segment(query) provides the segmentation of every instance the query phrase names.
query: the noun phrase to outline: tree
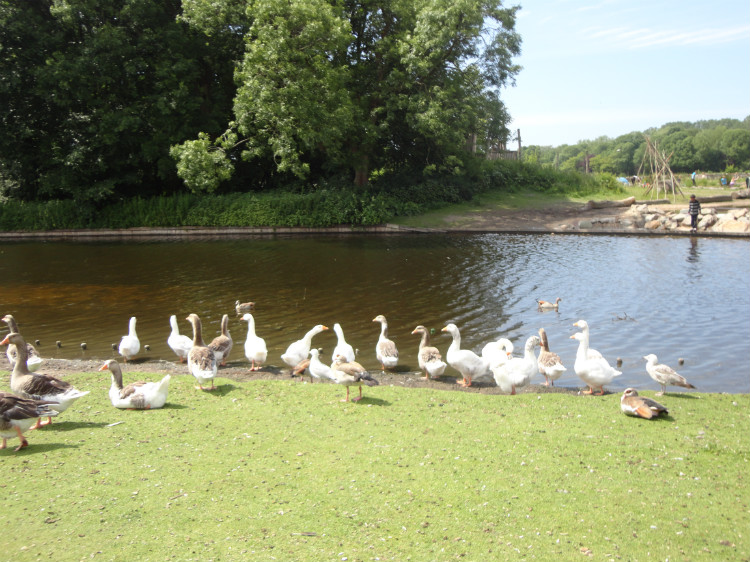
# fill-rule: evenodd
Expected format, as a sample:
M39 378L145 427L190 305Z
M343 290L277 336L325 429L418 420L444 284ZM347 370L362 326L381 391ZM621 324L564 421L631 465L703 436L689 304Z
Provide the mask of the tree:
M243 158L273 158L278 170L306 178L313 168L332 171L350 168L358 185L366 182L372 169L418 166L427 173L433 170L459 172L469 136L477 135L477 146L487 146L492 135L507 135L508 114L497 93L520 70L511 59L520 52L520 38L514 30L516 8L503 8L499 0L387 0L292 0L282 3L271 0L258 0L247 5L252 22L245 36L245 53L237 71L238 89L234 104L236 130L245 140Z
M725 156L727 166L742 167L746 167L750 162L750 130L742 129L731 129L722 135L720 146L721 150Z
M4 133L0 139L0 169L14 180L17 189L12 195L23 199L64 198L95 201L119 196L144 195L182 188L168 150L171 144L195 136L200 129L215 134L223 130L234 91L231 62L202 35L175 20L180 11L179 0L107 0L102 2L34 0L19 2L0 0L0 115Z

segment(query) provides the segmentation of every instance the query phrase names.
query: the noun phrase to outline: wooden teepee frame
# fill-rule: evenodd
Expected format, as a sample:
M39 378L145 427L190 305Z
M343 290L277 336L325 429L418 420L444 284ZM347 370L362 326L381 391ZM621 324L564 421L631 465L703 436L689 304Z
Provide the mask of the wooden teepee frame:
M651 182L647 183L645 191L646 194L651 193L651 199L655 198L653 189L658 200L660 191L663 188L665 197L668 197L668 189L672 191L673 202L676 202L676 198L677 192L684 197L684 195L679 185L679 181L672 171L669 165L669 161L674 152L667 155L659 150L655 142L649 137L645 135L646 145L646 149L639 170L638 175L640 176L644 168L644 164L648 163L650 171Z

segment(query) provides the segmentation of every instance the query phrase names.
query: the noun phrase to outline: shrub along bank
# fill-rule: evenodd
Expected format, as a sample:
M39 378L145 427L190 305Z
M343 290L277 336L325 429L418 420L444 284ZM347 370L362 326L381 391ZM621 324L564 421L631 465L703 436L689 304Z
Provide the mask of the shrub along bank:
M470 200L480 193L531 191L543 193L579 195L598 192L615 193L621 191L611 174L586 175L575 172L561 172L531 164L515 162L485 162L474 174L429 178L402 173L375 178L368 186L360 188L334 183L299 186L277 191L211 195L177 194L146 198L137 197L104 203L57 200L42 202L26 202L7 200L0 203L0 231L153 227L226 227L255 226L278 227L325 227L344 224L363 226L381 224L399 217L416 215L448 205Z

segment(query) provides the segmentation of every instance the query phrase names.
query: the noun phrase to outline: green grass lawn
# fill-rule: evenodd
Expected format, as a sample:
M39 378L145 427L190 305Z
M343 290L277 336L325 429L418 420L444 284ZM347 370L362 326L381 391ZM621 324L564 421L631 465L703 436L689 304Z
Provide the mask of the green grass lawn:
M30 447L15 453L16 439L0 452L3 544L1 561L152 560L351 560L642 560L746 560L750 558L748 473L750 421L749 395L673 394L660 399L672 412L668 419L648 421L626 417L619 411L619 394L591 397L545 393L503 396L382 386L364 389L365 399L358 404L340 402L346 391L332 384L303 384L297 381L238 382L217 378L218 389L212 393L195 391L192 376L174 375L166 408L152 411L119 411L109 405L109 376L87 373L67 377L79 388L92 391L47 427L28 433Z

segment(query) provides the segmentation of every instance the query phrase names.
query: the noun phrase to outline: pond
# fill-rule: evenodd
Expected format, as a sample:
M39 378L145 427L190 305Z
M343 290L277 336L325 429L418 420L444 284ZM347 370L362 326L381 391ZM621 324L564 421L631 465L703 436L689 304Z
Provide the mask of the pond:
M702 392L750 392L750 246L747 240L671 237L475 234L422 234L418 235L348 235L123 242L4 242L0 254L0 314L13 313L27 341L39 340L42 357L104 359L116 356L111 347L127 332L129 317L136 316L140 342L151 347L140 358L176 360L166 341L170 332L169 315L176 314L181 332L192 336L186 317L192 312L202 317L206 342L218 334L222 315L228 313L235 346L230 362L241 365L247 325L234 314L234 301L254 301L257 333L268 342L268 364L282 368L281 353L315 324L341 324L349 342L359 350L358 360L370 369L379 368L373 351L380 327L371 321L378 313L387 316L390 336L400 349L399 372L416 372L418 339L410 333L418 323L435 330L432 341L445 354L451 339L439 330L451 321L460 328L464 347L479 352L484 344L500 337L510 338L520 355L525 339L545 327L551 348L569 369L557 384L574 387L583 385L572 369L578 342L570 339L577 319L585 319L591 327L591 344L613 364L621 357L623 374L609 388L659 389L646 373L644 355L653 353L682 374ZM331 330L312 340L327 360L337 340ZM539 312L535 299L553 300L561 296L559 311Z

